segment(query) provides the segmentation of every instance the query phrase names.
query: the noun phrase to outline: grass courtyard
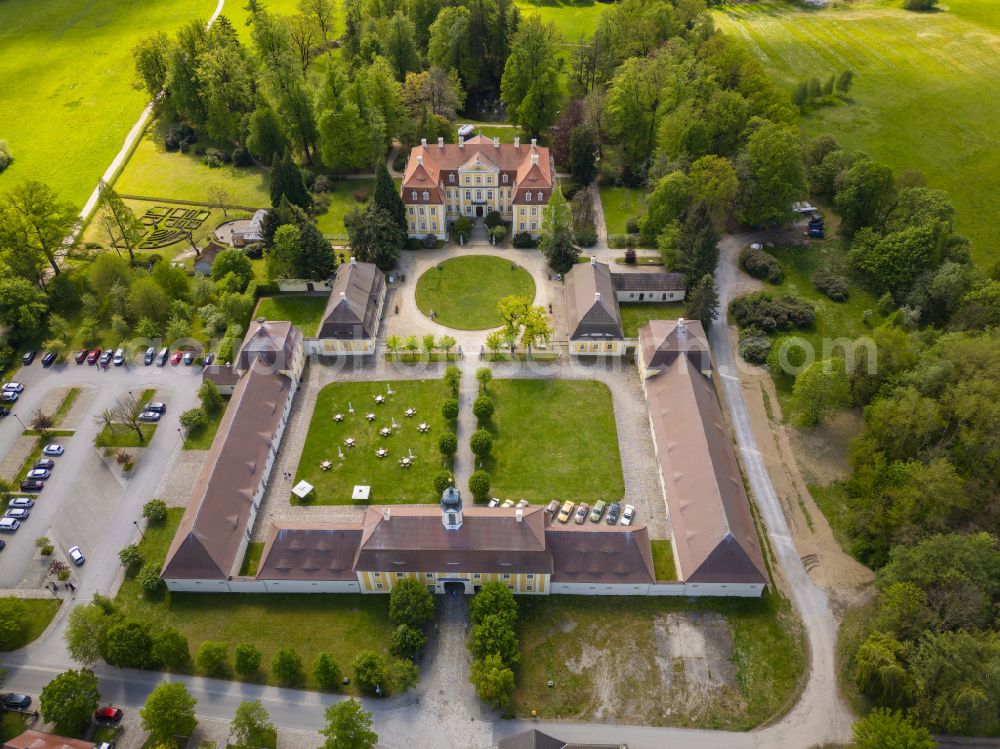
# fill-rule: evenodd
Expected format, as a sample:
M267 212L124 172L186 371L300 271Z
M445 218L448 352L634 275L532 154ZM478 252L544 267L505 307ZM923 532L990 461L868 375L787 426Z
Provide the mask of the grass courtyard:
M592 0L516 0L516 5L524 16L537 16L545 23L551 22L563 37L562 42L574 44L580 41L581 36L588 37L595 31L606 4Z
M123 3L116 0L52 0L42 3L31 0L9 0L0 5L0 78L8 83L0 89L0 138L7 140L15 160L0 176L0 192L28 178L46 182L63 198L80 208L113 158L146 103L146 96L132 86L135 77L132 47L143 37L159 30L170 34L190 19L208 19L217 4L212 0L152 0L140 3Z
M560 595L518 598L521 664L517 667L513 706L518 716L527 717L535 709L541 719L592 720L735 730L747 730L783 713L791 706L805 674L806 650L801 628L788 602L769 593L761 599L689 599L670 597L588 597Z
M625 338L634 338L638 336L638 330L651 320L674 319L685 315L685 304L681 302L655 304L651 303L621 303L620 308Z
M314 336L318 329L328 300L328 296L286 295L261 298L253 315L253 319L262 316L268 320L277 321L289 321L302 329L305 336Z
M637 218L646 211L646 188L631 188L600 184L599 189L600 196L608 234L625 234L627 220Z
M449 259L426 271L417 282L416 301L421 312L429 317L433 313L436 322L453 328L465 330L478 330L498 327L502 322L496 309L498 299L510 295L524 296L534 300L535 284L530 274L505 258L481 255L469 255Z
M49 624L61 605L61 600L53 599L20 599L25 608L25 613L20 631L15 635L5 648L0 648L0 651L10 651L19 649L29 644L39 637Z
M791 90L796 82L814 76L822 80L849 67L856 73L848 101L812 108L803 119L803 130L810 136L831 132L846 147L865 151L899 171L916 167L926 175L930 187L948 190L956 207L956 228L972 240L975 259L986 266L997 260L994 223L996 196L1000 191L1000 152L995 143L995 124L1000 118L1000 97L985 93L1000 90L1000 67L997 52L1000 41L1000 13L994 0L951 0L936 13L912 13L883 0L821 10L773 0L726 5L714 16L720 28L745 42L777 82Z
M434 502L433 477L444 468L438 448L438 436L451 428L441 413L442 402L453 396L442 380L401 380L390 382L346 382L329 384L319 392L300 461L293 484L304 479L315 487L304 504L353 504L352 493L354 485L371 486L370 504ZM411 449L415 459L411 467L403 469L397 461L408 456ZM397 427L388 437L380 436L380 428L391 428L393 419ZM380 459L375 454L380 446L388 450L388 456ZM419 433L418 425L425 421L430 427L426 433ZM385 402L377 405L373 397L378 394L385 397ZM332 467L324 472L320 463L330 460ZM355 439L355 446L349 449L344 442L349 438ZM343 422L335 422L333 416L338 413L343 414ZM376 414L376 419L370 422L365 418L369 412ZM411 407L417 412L408 418L404 412ZM394 393L387 395L389 385ZM293 495L293 503L301 503ZM339 458L338 447L344 458Z
M286 646L294 648L302 658L305 672L309 673L314 659L319 652L331 652L344 673L350 674L350 666L357 652L366 648L385 653L392 627L388 620L388 596L337 595L219 594L164 593L151 600L145 597L133 573L128 573L115 600L126 615L144 619L158 625L175 627L188 637L192 656L203 641L210 640L228 644L231 664L235 646L243 642L253 643L262 651L262 679L271 683L269 665L277 648ZM148 526L140 546L146 560L161 564L183 513L181 508L171 508L165 524ZM310 674L304 686L316 689Z
M488 428L494 435L494 445L491 457L483 467L491 473L491 495L504 499L526 499L535 503L546 503L553 499L593 502L600 499L610 502L622 499L624 488L617 433L610 391L606 385L597 382L554 379L550 380L492 380L486 393L494 399L496 409Z

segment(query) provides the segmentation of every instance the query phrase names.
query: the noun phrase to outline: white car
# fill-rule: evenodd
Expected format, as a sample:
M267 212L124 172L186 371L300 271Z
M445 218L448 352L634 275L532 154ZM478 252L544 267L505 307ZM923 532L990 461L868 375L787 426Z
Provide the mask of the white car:
M519 500L520 501L516 504L516 508L524 508L528 506L529 504L528 500L527 500L523 498Z
M458 135L463 137L467 137L471 136L475 129L472 124L463 124L458 127Z
M23 391L24 387L21 383L17 382L10 382L3 384L2 390L5 392L15 392L19 393Z
M27 475L27 479L38 480L45 480L51 477L51 473L50 470L42 468L37 468L29 471Z
M624 526L627 526L631 525L635 514L635 507L629 503L624 506L620 523Z
M489 499L491 500L488 503L488 507L492 508L497 507L499 506L500 502L499 498L494 498Z
M79 546L73 546L68 550L68 554L73 563L77 566L81 566L85 562L85 558Z
M161 414L157 412L153 411L144 411L139 415L138 420L144 422L157 422L160 420Z
M5 513L4 517L11 518L15 518L22 521L27 519L30 515L30 510L26 508L10 508Z
M42 451L44 455L49 456L60 456L64 454L64 450L63 446L56 444L50 444L45 446Z
M12 532L17 531L20 526L20 522L16 519L11 517L0 518L0 531L8 531Z
M34 504L34 500L27 497L13 497L9 503L9 507L14 508L31 508Z
M509 508L514 506L514 504L512 500L511 499L507 499L502 503L501 508Z

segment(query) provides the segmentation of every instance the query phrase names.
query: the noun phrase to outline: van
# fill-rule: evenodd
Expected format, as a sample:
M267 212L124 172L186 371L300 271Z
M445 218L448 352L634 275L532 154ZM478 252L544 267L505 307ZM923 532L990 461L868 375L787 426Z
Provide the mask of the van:
M148 366L152 364L156 356L156 352L154 347L148 347L145 352L144 359L144 365Z
M125 360L125 350L120 347L114 352L113 362L116 367L124 365Z
M157 359L157 366L161 367L165 366L169 357L169 348L165 347L159 351Z
M567 523L572 515L575 505L572 501L567 500L563 505L558 516L558 521L563 524Z

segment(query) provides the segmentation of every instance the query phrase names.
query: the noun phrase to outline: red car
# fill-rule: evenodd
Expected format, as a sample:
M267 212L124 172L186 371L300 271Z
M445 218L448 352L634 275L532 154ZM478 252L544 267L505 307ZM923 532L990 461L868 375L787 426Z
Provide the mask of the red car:
M89 352L85 349L78 352L75 356L75 360L77 364L82 364L86 359Z
M87 361L88 365L94 365L103 351L99 348L90 351L87 357Z
M183 356L183 352L179 350L174 352L170 359L170 363L175 366L179 364Z
M115 707L107 706L108 707L98 708L95 712L94 718L95 722L101 725L108 725L112 726L120 723L123 717L123 710Z

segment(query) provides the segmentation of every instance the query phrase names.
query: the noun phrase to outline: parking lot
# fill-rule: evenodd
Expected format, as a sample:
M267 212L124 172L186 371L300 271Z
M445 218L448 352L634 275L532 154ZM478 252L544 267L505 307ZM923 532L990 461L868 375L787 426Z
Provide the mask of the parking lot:
M40 358L20 370L11 378L25 386L9 415L0 419L0 463L9 469L25 451L26 438L21 435L36 409L50 411L62 392L76 386L82 390L63 427L73 429L73 434L49 439L65 447L64 455L52 458L55 464L42 492L32 495L36 503L18 531L1 534L7 548L0 552L0 589L23 587L36 588L43 584L49 562L36 554L35 539L47 535L57 547L53 558L66 560L66 551L78 544L87 561L73 573L79 596L107 590L119 569L117 551L133 540L143 504L154 496L182 444L178 418L182 412L197 405L197 390L201 383L200 366L144 366L140 363L105 369L77 363L71 357L64 363L43 369ZM148 446L140 450L128 448L138 459L135 468L126 476L93 445L99 429L94 417L114 405L118 399L131 393L137 399L145 389L156 389L156 398L169 406ZM27 495L14 486L14 496Z

